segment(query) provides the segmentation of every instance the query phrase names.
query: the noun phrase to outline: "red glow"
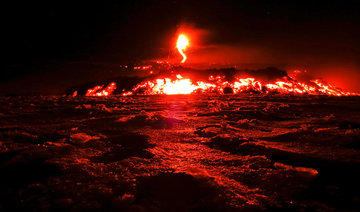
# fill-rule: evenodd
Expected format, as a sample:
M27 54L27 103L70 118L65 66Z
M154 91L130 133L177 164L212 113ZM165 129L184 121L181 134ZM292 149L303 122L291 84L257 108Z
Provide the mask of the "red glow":
M146 66L136 66L132 69L137 70L148 70L152 68L152 65L148 65Z
M76 97L78 95L78 91L74 91L74 94L73 92L72 97Z

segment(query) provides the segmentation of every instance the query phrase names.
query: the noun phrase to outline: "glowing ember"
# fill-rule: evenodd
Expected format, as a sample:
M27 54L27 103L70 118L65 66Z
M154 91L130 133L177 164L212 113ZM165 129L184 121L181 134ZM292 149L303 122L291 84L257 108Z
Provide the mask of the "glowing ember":
M185 51L185 50L189 45L189 41L187 37L183 34L180 34L177 41L177 45L176 46L179 52L183 57L183 60L180 62L183 63L185 62L187 58L183 51Z
M85 95L86 96L107 96L111 95L116 88L116 83L112 82L106 88L102 89L105 86L103 85L100 86L100 85L93 87L95 88L89 89L88 89Z

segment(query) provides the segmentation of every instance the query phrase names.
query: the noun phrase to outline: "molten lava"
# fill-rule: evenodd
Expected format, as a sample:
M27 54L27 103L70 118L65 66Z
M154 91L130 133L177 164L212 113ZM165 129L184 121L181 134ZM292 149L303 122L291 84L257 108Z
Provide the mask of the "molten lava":
M331 85L318 79L309 81L308 83L298 81L287 77L271 82L262 82L254 78L237 78L232 82L225 80L225 76L210 76L207 81L197 81L195 82L188 78L183 78L179 73L174 80L168 77L145 81L137 85L130 91L123 92L122 95L125 96L137 94L142 95L156 95L163 94L167 95L178 94L209 93L221 94L228 93L238 94L243 93L273 94L312 95L344 96L359 96L359 93L347 92L341 90L341 89ZM104 85L99 85L87 90L85 97L86 96L110 96L116 89L116 84L113 82L103 89ZM74 92L73 96L77 96L77 92Z
M189 45L189 41L187 37L183 34L180 34L177 41L177 45L176 46L179 52L183 57L183 60L180 62L183 63L186 61L187 57L184 52Z
M343 96L351 96L360 95L357 93L345 92L340 89L319 80L313 80L308 83L300 82L290 78L285 77L276 81L264 83L254 78L237 78L232 82L226 81L224 76L210 76L208 81L198 81L194 82L188 78L184 78L180 75L176 75L176 79L164 78L160 78L143 82L137 85L129 92L123 93L124 96L135 94L148 95L167 94L165 95L178 94L207 93L223 94L226 93L235 93L233 94L246 93L273 94L282 94L303 95L301 94L316 95Z
M104 85L100 85L93 87L95 88L88 89L85 95L86 96L108 96L112 94L115 89L116 91L116 83L112 82L107 87L103 89Z
M143 91L143 94L147 95L162 94L169 94L167 95L176 94L189 94L193 93L197 90L207 90L214 85L208 83L200 82L194 84L190 79L183 78L182 76L178 74L175 80L173 80L169 78L158 79L138 84L134 89L133 87L133 92L127 93L127 95L131 94L134 92L138 94L138 91Z

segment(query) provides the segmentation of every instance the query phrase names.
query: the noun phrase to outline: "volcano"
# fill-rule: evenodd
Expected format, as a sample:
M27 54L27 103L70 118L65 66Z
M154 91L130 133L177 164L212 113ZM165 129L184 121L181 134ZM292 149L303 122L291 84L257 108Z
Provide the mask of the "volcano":
M295 70L291 72L272 67L259 69L217 68L196 69L185 63L187 57L184 52L188 41L182 40L178 48L183 58L181 66L167 62L160 62L138 65L120 65L127 70L144 73L140 76L127 75L100 81L95 81L68 88L63 95L1 97L0 164L1 174L0 210L51 210L194 211L301 210L355 210L359 208L359 174L354 171L360 168L360 131L359 94L345 91L321 80L307 76L305 71Z
M281 3L273 1L161 1L122 1L77 2L56 1L20 3L9 1L13 8L4 7L2 28L4 57L1 68L4 73L0 81L0 211L123 211L127 212L250 211L360 211L360 115L359 12L356 6L344 1L288 1Z

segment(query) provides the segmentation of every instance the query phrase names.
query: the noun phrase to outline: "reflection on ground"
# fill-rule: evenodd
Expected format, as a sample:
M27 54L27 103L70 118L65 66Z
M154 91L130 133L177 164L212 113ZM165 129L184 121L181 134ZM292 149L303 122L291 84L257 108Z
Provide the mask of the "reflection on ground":
M91 210L101 209L112 210L188 211L192 210L217 211L283 209L310 210L357 209L360 205L359 185L356 170L360 168L360 111L360 97L313 97L228 95L217 96L195 95L169 96L140 96L92 98L78 97L1 97L0 160L1 178L0 209L50 210L54 209Z

